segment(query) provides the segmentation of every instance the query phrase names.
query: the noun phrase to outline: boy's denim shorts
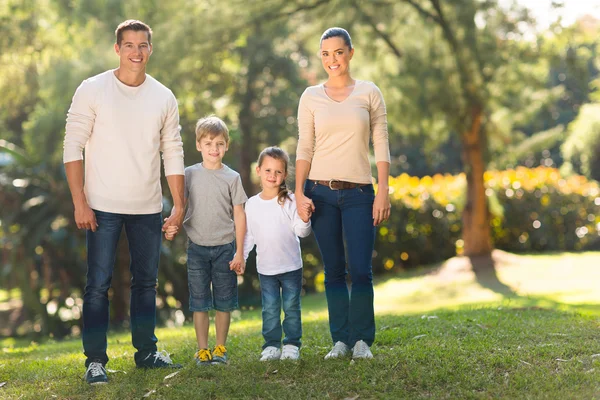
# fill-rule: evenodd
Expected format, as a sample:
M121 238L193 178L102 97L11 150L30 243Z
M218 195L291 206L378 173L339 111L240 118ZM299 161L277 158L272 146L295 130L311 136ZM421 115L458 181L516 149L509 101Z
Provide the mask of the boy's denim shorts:
M188 240L187 254L188 284L190 294L189 303L191 312L205 312L213 309L223 312L233 311L238 308L237 274L231 270L229 264L235 254L235 242L216 246L206 246L198 245Z

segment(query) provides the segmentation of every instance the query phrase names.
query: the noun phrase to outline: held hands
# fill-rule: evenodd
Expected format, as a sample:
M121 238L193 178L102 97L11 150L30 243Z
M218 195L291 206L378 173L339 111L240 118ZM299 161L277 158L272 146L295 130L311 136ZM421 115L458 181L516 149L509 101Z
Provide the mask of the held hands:
M390 216L391 210L391 204L389 198L388 189L383 190L380 188L375 198L373 206L373 225L376 226L383 222L388 220Z
M245 271L245 261L242 255L243 254L236 253L232 261L231 260L229 264L230 266L230 270L235 271L237 275L242 275Z
M177 234L179 229L177 226L171 225L166 228L166 231L163 227L163 231L165 231L165 238L170 241L172 241ZM165 218L165 223L167 220L167 218Z
M167 218L164 219L164 223L162 229L163 232L165 232L165 238L172 241L177 234L183 222L183 218L184 216L182 208L174 206L172 209L171 215Z
M307 223L315 209L314 203L311 199L307 197L302 194L298 194L296 197L296 203L299 217L301 218L303 222Z

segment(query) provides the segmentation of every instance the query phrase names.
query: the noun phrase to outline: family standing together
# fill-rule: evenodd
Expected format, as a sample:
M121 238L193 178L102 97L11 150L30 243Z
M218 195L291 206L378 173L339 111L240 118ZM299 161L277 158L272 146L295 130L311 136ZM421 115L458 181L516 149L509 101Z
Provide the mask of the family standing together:
M179 368L166 351L158 351L156 343L156 290L162 233L170 241L183 228L187 235L187 265L190 302L198 349L194 356L197 365L227 364L229 360L226 346L231 312L238 307L237 276L243 274L248 253L256 246L258 273L261 287L263 348L259 360L299 359L302 341L301 296L303 276L300 238L314 233L323 261L332 346L325 359L351 355L355 359L373 358L371 348L375 338L371 257L373 252L376 226L390 216L388 181L390 159L385 104L380 90L371 82L354 79L349 70L354 51L349 33L340 27L327 29L320 39L320 57L328 78L325 83L305 89L298 107L298 145L296 155L296 188L293 194L286 185L290 161L288 154L276 146L262 150L255 168L263 191L248 199L238 173L222 162L231 142L226 124L215 115L200 119L195 127L196 148L202 155L202 162L185 168L177 102L172 92L145 72L152 53L152 29L142 22L130 19L117 26L114 49L119 58L119 67L85 80L76 91L68 112L64 145L65 170L72 195L76 227L86 230L88 268L83 307L83 342L86 370L84 378L91 384L107 383L107 334L109 318L108 296L120 233L124 228L129 244L131 280L130 318L136 366L142 368ZM171 215L162 220L161 153L164 171L173 201ZM374 192L369 157L371 140L377 168L378 191ZM215 309L215 346L209 346L209 313ZM349 291L346 276L349 271L351 283Z

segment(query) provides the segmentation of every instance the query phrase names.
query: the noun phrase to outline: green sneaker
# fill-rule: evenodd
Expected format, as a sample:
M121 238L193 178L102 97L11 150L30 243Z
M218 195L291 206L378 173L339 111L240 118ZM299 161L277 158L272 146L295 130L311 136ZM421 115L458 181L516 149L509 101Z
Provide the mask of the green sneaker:
M196 353L195 354L196 363L199 367L200 366L210 365L212 361L212 357L211 353L209 349L201 349Z
M228 359L226 347L223 345L218 345L213 349L212 356L212 363L215 364L226 364L228 363Z

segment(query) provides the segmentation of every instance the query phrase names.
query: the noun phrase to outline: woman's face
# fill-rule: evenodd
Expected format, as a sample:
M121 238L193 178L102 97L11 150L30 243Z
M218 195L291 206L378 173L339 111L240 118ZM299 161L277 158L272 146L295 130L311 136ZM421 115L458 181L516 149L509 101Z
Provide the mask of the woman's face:
M322 41L321 46L320 53L322 64L330 78L341 76L349 74L349 65L355 49L349 49L342 37L332 37Z

